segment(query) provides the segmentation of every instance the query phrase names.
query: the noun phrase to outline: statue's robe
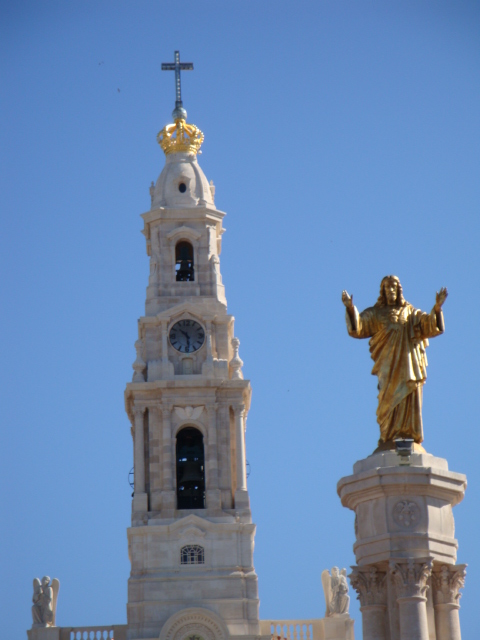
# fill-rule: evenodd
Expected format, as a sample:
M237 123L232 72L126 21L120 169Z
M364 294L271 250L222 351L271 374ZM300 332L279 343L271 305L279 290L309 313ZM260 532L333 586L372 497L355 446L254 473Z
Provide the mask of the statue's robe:
M416 309L408 303L404 306L376 306L368 308L359 314L354 306L352 319L347 310L346 316L347 328L350 335L356 338L371 338L369 343L371 356L375 363L371 373L378 376L378 397L377 420L380 426L380 441L386 442L398 438L412 438L417 443L423 442L422 409L422 392L426 377L427 358L426 349L429 339L441 334L444 330L444 321L442 311L438 315L434 309L428 314Z

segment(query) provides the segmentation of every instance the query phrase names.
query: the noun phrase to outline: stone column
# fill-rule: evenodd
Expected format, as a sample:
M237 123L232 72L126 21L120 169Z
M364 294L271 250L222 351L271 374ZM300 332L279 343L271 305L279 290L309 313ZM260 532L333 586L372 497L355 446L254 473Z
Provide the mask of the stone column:
M249 501L246 480L246 463L245 440L244 418L245 412L245 404L240 404L233 407L235 419L236 457L236 480L235 503L235 508L249 508Z
M389 569L395 583L399 610L400 632L400 640L429 640L429 636L426 605L426 592L428 588L427 583L431 575L433 560L429 559L424 560L409 558L406 562L401 560L396 561L390 560Z
M443 565L438 568L436 566L432 577L433 597L435 613L435 618L436 640L461 640L461 636L459 616L459 600L461 596L459 589L464 587L466 571L466 565Z
M148 509L148 497L145 491L145 464L144 419L145 407L136 405L133 409L134 419L134 487L133 512L146 512Z
M150 458L150 498L152 511L159 511L161 508L161 497L163 485L163 480L162 475L163 471L162 458L162 407L157 404L153 404L149 409Z
M167 509L172 510L176 508L176 504L173 475L175 471L175 462L173 453L173 443L171 423L171 413L174 405L167 403L162 403L162 412L163 416L161 453L162 457L162 480L163 484L162 501L162 510Z
M219 464L218 472L219 480L219 486L222 497L222 507L228 509L233 509L232 494L232 486L233 482L231 470L231 453L232 449L230 443L231 436L230 421L230 405L221 402L217 411L218 428L217 439L217 445Z
M387 596L386 575L386 571L379 571L375 565L368 565L360 567L352 567L353 570L349 577L353 588L357 591L361 606L363 635L364 640L387 640L387 620L386 616L387 606Z

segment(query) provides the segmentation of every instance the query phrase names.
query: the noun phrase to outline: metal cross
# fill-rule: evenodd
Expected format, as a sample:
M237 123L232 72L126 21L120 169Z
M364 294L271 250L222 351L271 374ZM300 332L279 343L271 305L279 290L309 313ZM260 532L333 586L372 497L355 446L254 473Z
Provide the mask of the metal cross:
M162 63L161 68L163 70L171 70L175 71L175 77L176 97L175 108L178 109L183 107L181 96L181 81L180 72L182 71L193 70L193 63L180 63L180 55L179 51L175 51L174 56L175 60L174 63Z

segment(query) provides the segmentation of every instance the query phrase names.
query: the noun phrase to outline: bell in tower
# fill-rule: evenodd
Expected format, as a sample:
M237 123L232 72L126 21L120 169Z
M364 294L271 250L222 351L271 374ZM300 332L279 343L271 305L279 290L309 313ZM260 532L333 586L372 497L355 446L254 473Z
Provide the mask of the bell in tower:
M177 436L176 453L177 475L177 509L203 509L205 505L205 489L204 456L203 436L196 428L188 427L181 430Z
M194 281L194 267L193 246L188 242L185 241L177 243L175 251L176 255L176 282L185 281Z

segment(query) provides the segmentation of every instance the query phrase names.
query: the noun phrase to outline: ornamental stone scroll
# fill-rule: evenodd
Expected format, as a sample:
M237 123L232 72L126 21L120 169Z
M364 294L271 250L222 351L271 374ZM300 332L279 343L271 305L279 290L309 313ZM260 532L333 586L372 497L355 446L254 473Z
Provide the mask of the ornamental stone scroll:
M412 528L419 523L421 515L421 510L417 503L411 500L401 500L394 505L392 517L394 522L399 526L408 529Z
M432 573L433 559L427 559L423 562L409 558L406 563L398 563L393 560L389 562L389 570L394 580L396 587L398 599L407 598L415 598L419 597L426 598L426 593L429 588L428 581Z
M360 602L362 608L371 605L378 605L386 608L387 602L387 575L385 571L380 571L374 564L360 567L356 566L352 567L352 572L349 576L352 587L357 591L357 597Z
M464 587L467 564L465 564L451 566L447 565L442 565L439 570L435 570L433 574L433 592L434 602L436 605L445 604L459 606L459 600L461 596L460 589Z

